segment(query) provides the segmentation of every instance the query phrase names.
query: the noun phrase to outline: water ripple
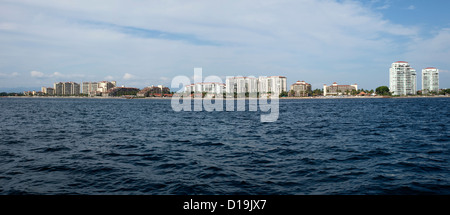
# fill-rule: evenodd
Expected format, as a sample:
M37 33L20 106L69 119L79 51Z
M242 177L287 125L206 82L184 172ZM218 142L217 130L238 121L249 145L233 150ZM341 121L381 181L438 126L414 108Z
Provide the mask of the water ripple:
M169 100L27 99L0 98L0 136L0 194L7 194L446 194L450 194L450 144L448 98L308 100L281 100L279 121L272 123L260 123L260 112L172 112Z

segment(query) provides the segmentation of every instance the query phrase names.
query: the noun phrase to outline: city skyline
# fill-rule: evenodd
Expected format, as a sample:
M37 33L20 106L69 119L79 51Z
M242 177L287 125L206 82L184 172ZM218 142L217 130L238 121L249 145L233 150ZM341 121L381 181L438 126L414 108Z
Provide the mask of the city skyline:
M190 74L192 67L202 66L206 75L217 75L224 80L226 76L241 76L282 75L288 77L289 85L298 80L307 80L315 90L322 88L323 84L338 83L357 83L361 88L368 89L389 85L389 77L385 74L391 63L397 61L406 61L419 71L423 68L432 67L440 68L440 88L450 88L450 45L450 31L449 14L444 10L450 6L449 1L407 1L403 0L341 1L323 1L305 0L303 1L223 2L205 1L191 2L171 1L164 3L118 1L114 3L104 2L2 1L0 9L0 44L2 48L0 67L0 91L17 87L37 89L49 83L70 81L83 82L96 80L117 81L126 86L143 87L157 84L168 85L174 76ZM417 72L417 90L421 89L421 73ZM433 16L426 15L433 10Z

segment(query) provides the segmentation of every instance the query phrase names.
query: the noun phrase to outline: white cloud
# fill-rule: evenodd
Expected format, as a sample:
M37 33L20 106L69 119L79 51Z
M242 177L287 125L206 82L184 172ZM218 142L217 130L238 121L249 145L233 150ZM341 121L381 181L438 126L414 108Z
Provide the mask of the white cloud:
M259 2L245 1L166 1L162 3L143 1L94 1L38 1L24 0L19 3L12 1L2 6L0 29L8 30L8 34L0 34L0 46L3 50L0 58L6 59L1 68L15 68L8 71L25 71L29 68L40 68L44 71L60 71L46 74L40 72L31 77L75 79L89 73L96 78L132 80L143 85L149 82L157 84L165 78L180 75L192 76L194 66L205 67L204 76L213 75L286 75L291 83L301 79L313 83L333 83L338 71L347 71L349 75L340 77L359 84L365 88L364 81L352 79L361 73L370 74L387 66L405 51L404 47L410 47L411 37L417 37L418 27L400 25L385 19L374 6L368 7L356 1L313 0L289 1L263 1ZM391 7L389 1L371 0L380 9ZM378 79L385 81L386 75L377 73ZM321 75L309 71L322 71ZM370 78L366 83L377 82ZM165 39L158 38L165 33Z
M104 77L104 80L111 81L115 79L113 76L107 75L109 76Z
M86 76L83 74L63 74L59 72L54 72L51 74L46 74L42 72L38 71L31 71L30 73L31 77L40 78L81 78ZM14 73L12 74L18 75L18 73Z
M417 8L413 5L411 5L406 8L409 10L414 10Z
M19 73L18 72L14 72L9 74L5 73L0 73L0 77L15 77L19 75Z
M135 79L135 76L129 73L125 73L123 77L124 80L130 80Z
M54 72L53 74L48 77L66 77L64 75L58 72Z
M37 71L31 71L30 74L32 77L36 77L40 78L45 76L44 73Z
M428 66L432 64L448 65L450 57L450 43L447 41L450 41L450 28L446 28L441 30L434 35L430 38L426 39L419 39L414 41L409 44L408 49L409 49L406 55L406 57L414 61L422 62L428 64Z

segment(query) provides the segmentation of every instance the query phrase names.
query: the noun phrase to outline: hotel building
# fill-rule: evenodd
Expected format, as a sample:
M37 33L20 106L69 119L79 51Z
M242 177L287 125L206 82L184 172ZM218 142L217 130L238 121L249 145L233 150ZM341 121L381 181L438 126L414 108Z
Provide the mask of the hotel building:
M290 89L289 96L296 97L303 97L310 96L312 93L311 84L309 84L304 81L297 81L297 82L291 85Z
M390 84L389 89L392 95L415 95L417 87L416 84L416 70L410 67L409 63L404 61L397 61L392 64L389 70L390 74Z
M351 95L351 94L353 90L356 91L358 90L357 84L349 85L338 85L335 81L332 85L328 86L325 84L324 83L323 90L323 95L326 96L330 96L347 95Z
M438 91L439 93L439 71L437 68L431 67L429 67L422 70L422 93L424 93L425 94L433 91L437 93Z
M170 89L167 87L162 86L164 85L152 86L146 87L138 92L136 95L138 97L147 97L154 96L161 97L165 95L166 94L170 94Z

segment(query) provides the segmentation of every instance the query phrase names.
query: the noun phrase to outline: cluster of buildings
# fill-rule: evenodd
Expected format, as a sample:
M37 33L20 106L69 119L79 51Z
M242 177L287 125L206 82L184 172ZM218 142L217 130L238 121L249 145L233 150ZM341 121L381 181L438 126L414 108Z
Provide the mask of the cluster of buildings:
M226 84L215 82L210 82L196 83L189 85L185 86L184 92L189 93L206 93L209 95L216 95L225 93L229 95L247 95L245 94L252 95L252 94L261 96L272 95L278 95L283 92L287 92L287 81L286 77L282 76L271 76L269 77L261 76L257 78L255 77L230 77L226 79Z
M163 93L167 94L170 93L169 88L160 85L157 87L152 86L141 90L137 88L129 87L116 87L116 81L101 81L99 82L82 82L82 86L78 83L74 82L60 82L54 83L53 87L42 87L40 91L27 91L23 93L26 95L36 95L41 96L45 95L50 96L78 96L82 95L92 97L96 96L109 97L117 96L136 95L143 92L142 97L156 96L156 93ZM147 89L153 89L156 88L160 90L149 90Z
M287 92L287 79L283 76L269 76L271 77L260 76L259 78L253 77L230 77L226 79L226 84L214 82L204 83L197 83L185 86L184 92L189 93L200 93L215 94L226 93L227 95L234 94L243 94L247 93L251 96L253 92L259 97L269 95L281 95L281 93L287 93L284 95L291 97L305 97L313 95L311 85L303 81L298 81L290 86L290 90ZM389 71L389 89L392 95L413 95L417 94L417 74L416 70L412 68L408 62L404 61L398 61L391 64ZM429 67L422 70L422 93L425 94L432 92L439 92L439 70L433 67ZM323 96L357 95L358 88L358 84L340 85L335 82L328 86L324 83L323 88Z
M184 93L206 93L210 95L225 93L228 95L244 95L242 94L251 95L255 95L259 97L273 95L281 95L283 92L285 96L294 97L307 97L312 95L312 89L311 84L307 83L304 81L298 81L290 86L289 92L287 89L287 78L283 76L263 76L259 77L230 77L226 79L226 84L216 82L198 83L185 86ZM328 96L349 95L358 90L357 84L351 85L338 85L336 82L329 86L325 85L323 87L323 95Z
M53 87L43 87L42 86L41 91L34 93L37 95L43 95L62 96L76 96L80 95L80 84L75 82L56 82L58 83L54 83Z
M415 69L411 67L409 63L405 61L398 61L391 64L389 71L389 89L392 95L413 95L417 94L417 73ZM422 93L437 92L439 91L439 70L433 67L429 67L422 70Z
M79 83L73 82L58 82L54 83L53 87L42 87L40 92L38 94L53 96L78 96L83 94L90 96L98 96L108 92L107 91L117 86L115 81L110 82L106 81L102 81L100 82L83 82L81 86Z
M110 81L112 82L106 81L101 81L99 82L83 82L82 86L82 94L84 94L90 96L101 96L101 95L106 93L111 89L116 87L116 81Z
M258 97L273 95L280 95L292 97L307 97L312 95L312 85L303 81L298 81L291 85L289 91L287 89L287 78L284 76L261 76L259 77L228 77L225 84L217 82L209 82L195 83L184 87L184 92L188 94L201 93L212 97L223 94L232 95ZM136 95L138 97L167 97L171 96L170 89L161 85L145 87L141 90L137 88L121 87L116 87L116 81L102 81L98 82L82 82L82 85L74 82L60 82L54 83L53 87L42 87L41 92L29 91L24 92L25 95L75 96L83 95L86 96L102 96L106 97L111 96ZM391 64L389 71L389 89L392 95L413 95L417 94L417 72L405 61L398 61ZM433 67L429 67L422 70L422 93L439 92L439 70ZM335 82L328 86L324 83L323 88L323 96L356 95L358 88L358 84L344 85L339 85Z

